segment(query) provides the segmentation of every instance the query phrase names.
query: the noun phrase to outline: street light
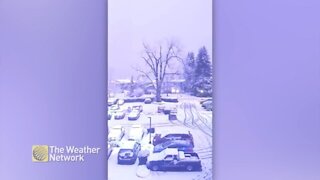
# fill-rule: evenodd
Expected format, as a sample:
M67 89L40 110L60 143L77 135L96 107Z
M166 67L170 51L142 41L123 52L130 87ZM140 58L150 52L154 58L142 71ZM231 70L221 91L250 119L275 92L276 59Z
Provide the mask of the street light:
M149 144L151 144L151 117L147 117L149 118Z

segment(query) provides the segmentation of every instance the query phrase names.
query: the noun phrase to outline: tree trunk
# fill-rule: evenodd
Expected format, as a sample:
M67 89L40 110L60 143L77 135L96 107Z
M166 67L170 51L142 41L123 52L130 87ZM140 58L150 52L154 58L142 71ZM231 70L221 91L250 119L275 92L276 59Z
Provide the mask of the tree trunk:
M159 82L155 82L157 83L156 92L156 100L157 102L161 102L161 85L159 85Z

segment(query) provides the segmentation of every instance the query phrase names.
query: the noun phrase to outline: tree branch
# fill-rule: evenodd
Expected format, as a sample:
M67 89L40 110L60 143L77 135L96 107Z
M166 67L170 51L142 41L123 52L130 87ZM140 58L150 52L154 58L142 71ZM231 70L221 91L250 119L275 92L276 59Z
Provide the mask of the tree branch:
M137 68L132 67L132 68L141 73L145 75L150 81L155 89L156 89L156 87L152 79L147 72L145 72Z

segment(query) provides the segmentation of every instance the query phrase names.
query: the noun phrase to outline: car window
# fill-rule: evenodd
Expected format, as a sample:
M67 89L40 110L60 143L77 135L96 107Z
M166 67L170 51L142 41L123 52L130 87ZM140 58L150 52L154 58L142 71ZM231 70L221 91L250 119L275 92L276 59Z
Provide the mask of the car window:
M132 149L121 149L119 152L120 155L124 156L128 156L132 155L133 151Z
M170 141L166 141L168 142L164 142L161 146L165 148L171 145L173 143Z
M173 156L171 155L167 155L165 158L165 160L173 160Z

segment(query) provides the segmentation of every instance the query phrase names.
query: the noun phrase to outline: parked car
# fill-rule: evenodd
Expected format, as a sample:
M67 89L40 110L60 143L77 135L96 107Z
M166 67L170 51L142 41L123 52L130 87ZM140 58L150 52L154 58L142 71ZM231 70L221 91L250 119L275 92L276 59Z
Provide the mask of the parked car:
M190 141L194 146L193 136L189 130L188 132L184 133L171 133L164 135L166 136L160 137L163 135L159 134L155 134L155 137L153 139L153 145L155 146L162 143L169 141L176 140L185 140Z
M212 102L212 98L208 98L210 99L205 99L200 101L200 104L203 105L203 103L210 101Z
M178 114L174 112L170 112L168 118L170 121L173 120L177 120L178 119L177 115Z
M145 129L140 125L132 125L130 131L129 130L128 140L130 140L140 142L142 139L144 135Z
M161 101L168 102L172 102L177 103L178 102L178 98L176 97L165 97L161 98L163 100Z
M202 167L201 162L197 153L186 153L182 151L178 151L178 149L174 148L169 148L159 153L156 153L152 154L148 157L146 165L147 165L147 168L153 171L162 171L175 170L182 171L180 170L189 171L202 171Z
M206 101L202 103L202 107L206 109L207 110L211 110L212 112L213 106L213 101L211 100L207 100L209 101Z
M152 99L150 98L146 98L144 101L145 104L151 104L152 103Z
M165 108L165 106L163 105L159 105L158 108L157 112L159 113L163 113Z
M171 112L176 113L177 112L177 108L175 107L169 106L165 106L163 111L165 115L166 114L170 114Z
M133 110L129 113L128 118L128 120L135 120L139 119L140 115L140 111L138 110Z
M117 161L118 159L118 164L135 164L138 154L141 148L141 145L138 143L134 141L125 141L120 148L119 153L118 151L118 156Z
M209 111L213 111L213 104L209 104L205 106L205 109Z
M108 142L109 140L110 144L114 145L118 145L116 144L121 140L125 133L125 129L120 125L115 125L117 126L113 126L109 131L108 138Z
M117 111L116 111L114 115L114 119L118 119L116 120L120 119L123 119L125 116L125 112L121 110Z
M117 98L109 98L108 101L108 106L111 106L116 104L118 100Z
M143 106L141 105L135 105L137 106L133 106L132 109L133 110L137 110L141 112L143 111Z
M119 105L123 105L125 103L124 99L119 99L117 103Z
M187 140L171 140L163 143L159 144L155 146L154 147L153 152L155 153L160 152L168 148L176 148L180 151L189 152L193 152L194 145L191 141Z
M113 113L118 110L120 110L120 107L117 105L112 105L110 108L110 112Z

